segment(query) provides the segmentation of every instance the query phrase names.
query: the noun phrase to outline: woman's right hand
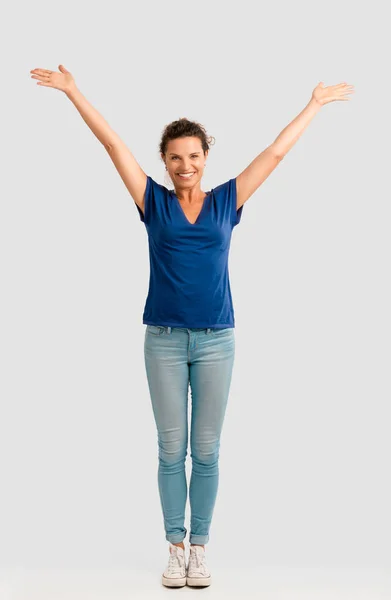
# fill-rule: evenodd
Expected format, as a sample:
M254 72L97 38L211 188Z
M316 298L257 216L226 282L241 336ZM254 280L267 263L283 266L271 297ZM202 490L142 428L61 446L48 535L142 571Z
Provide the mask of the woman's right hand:
M37 85L40 85L57 89L67 93L77 86L71 73L66 70L64 66L60 64L59 67L60 73L44 69L37 68L30 71L32 79L38 79Z

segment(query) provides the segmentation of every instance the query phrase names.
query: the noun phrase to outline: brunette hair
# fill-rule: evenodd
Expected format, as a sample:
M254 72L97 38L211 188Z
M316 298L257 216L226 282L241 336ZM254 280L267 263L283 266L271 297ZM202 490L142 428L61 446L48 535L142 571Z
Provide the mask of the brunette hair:
M188 120L185 116L177 120L172 122L164 128L159 146L159 150L161 154L166 155L167 145L170 140L182 137L197 137L201 140L202 148L204 153L209 150L209 146L215 144L215 138L212 136L208 136L204 127L200 123Z

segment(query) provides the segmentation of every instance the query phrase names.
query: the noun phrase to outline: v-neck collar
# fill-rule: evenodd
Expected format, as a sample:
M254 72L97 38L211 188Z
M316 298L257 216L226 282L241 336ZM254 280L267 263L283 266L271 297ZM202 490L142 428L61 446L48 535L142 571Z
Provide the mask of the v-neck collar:
M200 219L205 208L206 202L211 192L210 191L206 192L206 196L204 198L202 206L200 211L195 222L193 223L190 222L185 214L177 196L173 190L170 190L170 193L173 195L183 217L184 218L188 225L193 226L197 225L199 220Z

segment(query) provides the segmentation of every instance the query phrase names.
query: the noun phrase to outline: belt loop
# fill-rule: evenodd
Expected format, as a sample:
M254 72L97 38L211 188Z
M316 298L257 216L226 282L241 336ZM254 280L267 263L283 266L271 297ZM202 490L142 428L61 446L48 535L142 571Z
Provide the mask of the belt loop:
M207 328L207 334L209 334L211 330L211 328Z
M167 329L167 333L170 334L171 334L171 326L168 326Z

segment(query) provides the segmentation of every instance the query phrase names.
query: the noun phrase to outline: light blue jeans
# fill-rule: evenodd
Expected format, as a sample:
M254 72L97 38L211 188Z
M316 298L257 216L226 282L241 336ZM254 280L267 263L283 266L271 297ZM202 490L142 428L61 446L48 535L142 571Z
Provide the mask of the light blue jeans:
M192 405L190 442L192 465L189 493L191 516L189 541L193 544L206 544L209 540L209 533L218 487L220 437L229 394L235 353L235 339L234 328L214 329L194 329L147 325L145 333L144 352L146 372L154 416L157 428L158 446L158 482L166 539L174 544L183 541L187 533L184 523L187 498L187 484L185 466L188 443L188 392L190 384Z

